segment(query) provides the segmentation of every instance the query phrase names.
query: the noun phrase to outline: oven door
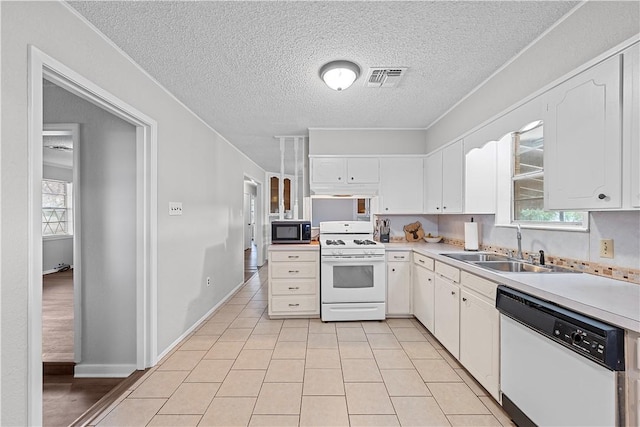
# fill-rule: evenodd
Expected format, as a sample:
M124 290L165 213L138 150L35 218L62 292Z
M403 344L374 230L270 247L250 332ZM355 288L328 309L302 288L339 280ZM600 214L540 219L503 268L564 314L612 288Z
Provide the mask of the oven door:
M351 258L323 257L321 264L321 299L323 303L377 302L384 302L386 291L386 277L384 256L374 258Z

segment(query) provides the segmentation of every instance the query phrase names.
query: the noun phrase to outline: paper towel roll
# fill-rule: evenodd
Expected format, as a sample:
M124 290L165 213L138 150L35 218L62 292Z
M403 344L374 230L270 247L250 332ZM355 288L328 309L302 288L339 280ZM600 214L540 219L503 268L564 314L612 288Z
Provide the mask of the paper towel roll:
M465 222L464 224L465 250L473 251L477 251L479 247L478 236L478 223L474 222Z

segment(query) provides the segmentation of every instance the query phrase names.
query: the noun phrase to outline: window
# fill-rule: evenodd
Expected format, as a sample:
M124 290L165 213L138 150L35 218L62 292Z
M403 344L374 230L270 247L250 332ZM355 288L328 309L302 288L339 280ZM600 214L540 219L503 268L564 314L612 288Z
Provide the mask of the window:
M72 184L67 182L46 179L42 181L42 231L43 237L62 236L69 236L73 235L72 211Z
M584 229L587 225L587 214L582 212L548 211L544 210L544 150L543 121L537 121L526 126L520 131L512 134L513 149L512 190L512 222L536 226L552 226Z

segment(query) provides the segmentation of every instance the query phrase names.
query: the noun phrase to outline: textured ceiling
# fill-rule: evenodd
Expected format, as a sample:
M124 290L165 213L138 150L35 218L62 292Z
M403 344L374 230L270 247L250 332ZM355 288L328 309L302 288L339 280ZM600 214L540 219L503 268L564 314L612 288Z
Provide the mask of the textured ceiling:
M457 2L453 1L423 2L349 2L219 1L157 2L75 1L69 3L179 99L228 140L266 170L278 171L280 167L278 143L273 135L306 135L309 127L394 128L425 128L575 6L576 2L552 1ZM318 76L318 70L324 63L338 59L349 59L359 64L363 71L376 66L406 66L408 71L398 87L378 89L364 88L362 76L348 91L336 92L327 88Z

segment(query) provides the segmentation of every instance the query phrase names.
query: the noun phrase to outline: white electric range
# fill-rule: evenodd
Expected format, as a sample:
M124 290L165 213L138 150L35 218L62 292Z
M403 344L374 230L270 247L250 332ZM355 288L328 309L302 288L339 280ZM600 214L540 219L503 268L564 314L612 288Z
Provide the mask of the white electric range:
M386 278L385 249L383 244L373 241L373 225L369 222L345 221L320 222L321 291L321 317L323 321L383 320L385 316Z

